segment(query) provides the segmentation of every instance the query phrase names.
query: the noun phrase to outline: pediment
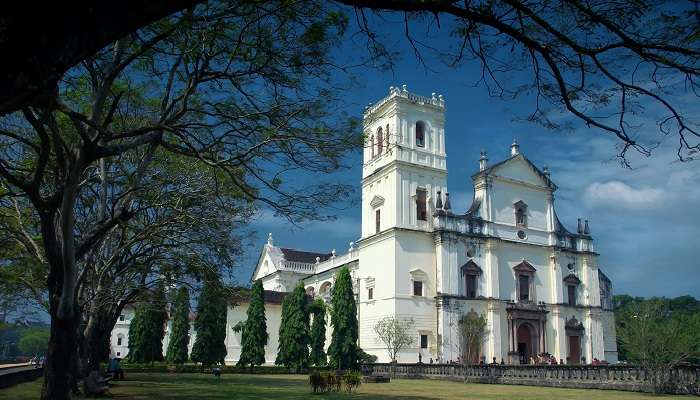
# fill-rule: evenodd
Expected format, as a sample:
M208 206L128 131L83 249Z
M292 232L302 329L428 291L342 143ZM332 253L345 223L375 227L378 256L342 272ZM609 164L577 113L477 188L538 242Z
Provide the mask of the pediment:
M568 274L563 280L565 283L575 285L579 285L581 282L579 278L576 275L572 274Z
M523 261L513 267L513 270L517 272L528 273L535 273L536 269L528 262L524 260L522 260Z
M472 260L470 260L459 268L463 275L464 274L474 274L479 275L484 271Z
M576 331L583 331L584 329L582 322L580 322L574 317L576 316L572 316L572 318L566 321L565 326L566 330L571 331L571 330Z
M384 197L377 195L375 195L372 199L370 203L370 206L374 208L376 208L384 204L385 199L384 198Z
M474 175L474 177L484 174L521 182L542 187L546 187L556 191L556 186L547 175L546 175L526 157L522 153L510 158L493 165Z

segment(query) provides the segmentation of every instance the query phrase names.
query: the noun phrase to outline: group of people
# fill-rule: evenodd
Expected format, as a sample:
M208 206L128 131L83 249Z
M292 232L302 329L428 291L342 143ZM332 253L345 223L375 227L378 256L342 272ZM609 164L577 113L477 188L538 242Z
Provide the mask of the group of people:
M121 359L117 357L111 359L108 365L107 372L110 376L105 377L100 375L100 373L96 370L91 371L84 381L86 393L93 395L107 395L110 386L108 382L112 379L117 380L124 380L124 372L120 364Z
M45 355L41 356L40 357L37 353L30 361L30 363L34 365L34 368L45 367L46 365L46 360L47 360Z

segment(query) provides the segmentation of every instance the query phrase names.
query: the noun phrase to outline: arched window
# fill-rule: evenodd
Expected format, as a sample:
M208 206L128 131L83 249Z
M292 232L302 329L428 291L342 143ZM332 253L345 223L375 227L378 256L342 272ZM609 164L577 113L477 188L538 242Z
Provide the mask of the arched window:
M330 299L332 291L332 286L331 282L325 282L320 286L319 295L326 301L330 301Z
M314 294L315 290L313 286L308 286L306 290L306 294L311 297L314 297Z
M117 346L122 346L123 338L124 336L121 334L120 333L117 337Z
M527 205L523 201L519 201L514 204L515 220L516 226L525 227L527 226Z
M383 139L383 131L381 127L379 127L377 133L377 154L380 155L382 154L384 142Z
M419 147L425 147L425 123L422 121L417 121L415 127L416 146Z
M371 138L371 158L374 158L375 156L375 146L374 135L372 135Z

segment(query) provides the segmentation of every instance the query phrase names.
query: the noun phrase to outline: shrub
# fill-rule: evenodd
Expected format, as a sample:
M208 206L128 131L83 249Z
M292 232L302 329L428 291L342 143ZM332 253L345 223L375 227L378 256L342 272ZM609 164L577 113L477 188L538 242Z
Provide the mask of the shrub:
M356 371L348 371L343 377L344 382L347 393L352 393L353 389L357 389L361 385L362 381L362 377L360 373Z
M312 388L313 393L338 392L344 386L346 391L350 393L355 389L360 386L362 378L360 373L355 371L350 371L344 374L342 372L324 371L314 370L309 376L309 382Z
M312 387L313 393L321 393L326 391L327 381L322 374L318 371L313 371L309 377L309 382Z

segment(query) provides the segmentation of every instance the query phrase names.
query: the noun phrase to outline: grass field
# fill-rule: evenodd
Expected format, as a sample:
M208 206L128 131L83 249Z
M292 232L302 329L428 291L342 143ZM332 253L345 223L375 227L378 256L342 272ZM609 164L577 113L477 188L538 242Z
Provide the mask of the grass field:
M117 382L111 391L114 398L123 399L155 399L159 400L178 399L288 399L297 400L315 398L368 400L373 399L405 400L452 399L516 400L557 400L561 399L582 400L627 400L644 398L657 400L676 399L691 399L687 396L656 396L638 393L615 391L567 389L520 386L466 384L455 382L431 380L395 380L387 384L374 383L362 385L356 394L332 393L316 395L311 394L306 376L294 375L244 375L234 374L224 375L219 379L209 375L197 374L134 374L127 375L128 381ZM37 381L19 385L6 389L0 390L0 399L25 400L35 400L39 396L41 381Z

